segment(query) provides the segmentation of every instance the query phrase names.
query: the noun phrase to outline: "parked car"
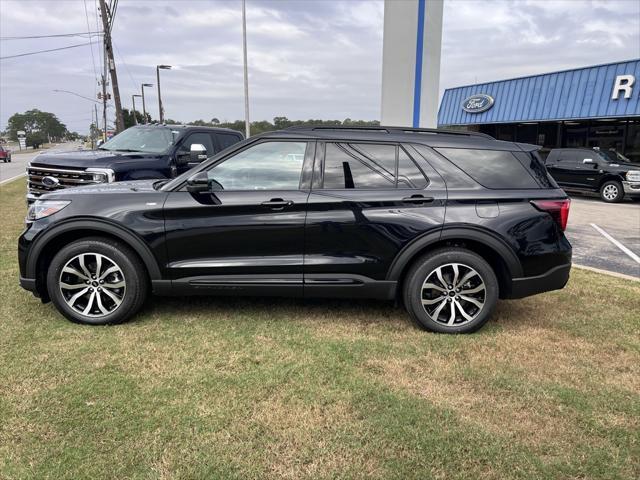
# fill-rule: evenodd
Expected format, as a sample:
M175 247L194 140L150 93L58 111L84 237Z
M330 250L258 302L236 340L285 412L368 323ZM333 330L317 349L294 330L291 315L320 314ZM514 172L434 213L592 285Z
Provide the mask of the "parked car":
M240 132L221 128L169 125L142 125L129 128L99 146L97 150L82 150L58 152L42 152L28 165L28 203L32 202L44 193L75 186L120 181L147 179L172 178L186 171L202 160L244 139ZM195 144L200 150L196 156L191 157L190 150Z
M11 151L1 145L0 146L0 158L4 163L11 162L12 158L11 157Z
M598 192L602 200L610 203L621 202L626 195L635 199L640 199L640 165L632 163L621 154L614 151L608 151L585 148L562 148L551 150L546 159L546 168L560 186L569 191Z
M61 190L43 196L29 208L26 230L19 239L20 284L47 302L51 299L60 312L72 321L90 324L107 324L125 321L141 307L149 292L159 295L251 295L399 299L419 326L436 332L459 333L475 331L489 319L499 298L519 298L564 287L571 268L571 246L563 234L571 202L548 174L531 145L497 141L487 135L471 132L391 128L291 128L290 129L258 135L235 145L172 180L143 180Z

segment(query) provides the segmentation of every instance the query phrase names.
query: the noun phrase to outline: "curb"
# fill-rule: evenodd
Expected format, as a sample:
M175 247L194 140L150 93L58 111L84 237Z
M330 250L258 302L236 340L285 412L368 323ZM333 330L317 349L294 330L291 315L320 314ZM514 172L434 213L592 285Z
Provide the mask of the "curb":
M2 185L13 181L25 176L26 175L26 171L25 173L20 174L10 178L0 181L0 185Z
M591 271L597 273L603 274L631 281L640 282L640 278L629 275L624 274L610 271L588 266L580 265L576 264L572 264L572 268L573 267L583 270Z

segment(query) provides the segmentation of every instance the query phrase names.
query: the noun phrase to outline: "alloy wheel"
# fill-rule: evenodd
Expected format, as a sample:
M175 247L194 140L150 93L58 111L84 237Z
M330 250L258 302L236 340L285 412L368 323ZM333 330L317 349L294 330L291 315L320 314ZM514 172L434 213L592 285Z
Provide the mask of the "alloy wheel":
M59 286L62 297L67 305L76 312L89 317L103 317L112 313L120 306L124 298L126 290L126 282L122 269L110 258L100 253L82 253L74 257L65 264L61 271L59 279Z
M480 313L485 305L486 295L486 289L484 280L476 270L464 264L458 263L452 263L438 266L427 276L422 286L421 299L423 307L428 316L434 321L447 326L459 326L472 322Z
M618 189L616 185L610 184L605 186L602 193L605 198L606 199L610 201L615 200L618 195Z

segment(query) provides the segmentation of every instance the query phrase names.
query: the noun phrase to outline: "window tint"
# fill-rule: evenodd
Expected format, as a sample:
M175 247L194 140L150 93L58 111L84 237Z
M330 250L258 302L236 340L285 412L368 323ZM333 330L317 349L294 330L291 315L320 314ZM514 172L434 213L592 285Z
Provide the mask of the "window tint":
M215 153L212 140L209 134L205 133L190 133L180 147L179 153L183 154L185 153L189 153L192 144L200 144L204 146L207 152L207 156L211 156Z
M408 188L423 189L427 186L428 182L424 175L411 158L406 153L402 148L399 149L398 166L398 188Z
M395 188L395 169L396 145L380 145L358 144L353 145L328 143L326 146L324 168L324 189L364 188Z
M525 168L511 152L505 151L479 150L444 148L437 149L437 151L446 157L484 187L497 189L502 188L508 189L527 188L539 188L538 184Z
M208 173L208 177L216 181L226 190L299 190L300 178L305 155L306 142L264 142L244 150L213 167Z
M222 150L228 147L237 143L241 140L239 136L231 134L221 133L216 133L214 134L217 138L219 146L220 144L220 149Z

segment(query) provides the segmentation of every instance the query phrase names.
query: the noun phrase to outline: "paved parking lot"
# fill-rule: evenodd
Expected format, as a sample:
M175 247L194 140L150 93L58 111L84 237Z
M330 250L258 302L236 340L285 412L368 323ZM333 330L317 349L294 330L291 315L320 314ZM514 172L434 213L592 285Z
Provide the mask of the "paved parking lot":
M634 202L626 201L620 204L606 204L597 198L577 195L572 195L572 202L566 234L573 247L573 260L575 264L602 269L636 277L640 279L640 202Z

